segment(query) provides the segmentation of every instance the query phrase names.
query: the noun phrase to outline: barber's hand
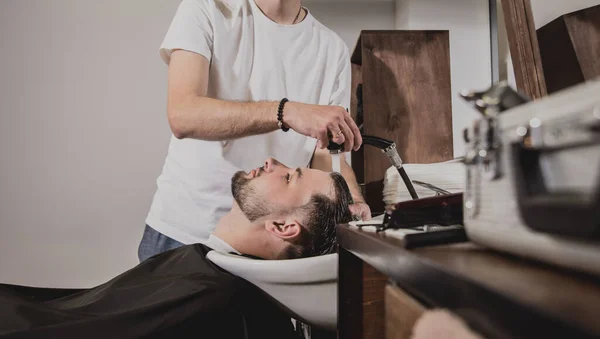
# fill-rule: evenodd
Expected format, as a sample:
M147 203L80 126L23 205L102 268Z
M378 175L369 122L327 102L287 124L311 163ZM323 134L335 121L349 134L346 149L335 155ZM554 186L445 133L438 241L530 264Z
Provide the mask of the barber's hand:
M329 135L333 136L331 140L335 143L344 145L343 152L355 151L359 149L362 144L362 137L356 124L352 119L349 113L343 108L339 106L314 105L295 102L288 102L285 107L284 111L283 122L296 132L313 138L318 139L318 147L322 149L327 147L329 143Z
M368 205L364 202L358 202L349 206L350 212L351 210L352 215L360 217L363 221L369 220L372 218L370 209Z

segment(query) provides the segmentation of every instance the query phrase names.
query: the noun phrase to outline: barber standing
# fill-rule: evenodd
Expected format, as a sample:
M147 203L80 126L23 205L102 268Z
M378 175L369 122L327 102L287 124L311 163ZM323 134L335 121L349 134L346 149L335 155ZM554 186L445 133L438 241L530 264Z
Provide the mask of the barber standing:
M232 207L231 178L235 172L260 167L265 158L274 157L290 167L310 167L331 171L331 157L326 149L329 133L337 144L344 144L344 151L357 150L363 142L358 128L345 109L350 103L351 68L348 48L337 35L315 19L307 9L301 6L301 0L182 0L160 49L160 55L168 66L168 120L173 133L163 169L157 181L157 189L146 221L147 225L139 249L140 260L185 244L206 242L218 221ZM354 198L353 213L366 219L371 217L369 208L361 195L352 168L343 160L341 170L348 183Z

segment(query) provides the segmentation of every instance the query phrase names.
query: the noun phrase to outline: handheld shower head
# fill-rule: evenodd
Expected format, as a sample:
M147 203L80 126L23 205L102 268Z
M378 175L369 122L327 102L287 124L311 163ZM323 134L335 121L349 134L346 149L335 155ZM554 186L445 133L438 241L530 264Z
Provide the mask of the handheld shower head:
M342 153L342 151L343 145L335 143L334 142L330 140L328 145L327 148L332 155Z
M368 135L362 135L363 143L365 145L369 145L376 148L380 149L388 158L392 164L398 171L410 194L413 199L419 199L412 182L409 178L405 170L402 165L402 161L396 149L396 144L392 141L377 137ZM332 146L332 148L328 148L332 154L336 154L331 150L335 150L335 146ZM333 144L334 145L340 146L341 150L341 145ZM329 143L332 145L332 142Z
M393 147L395 150L395 143L391 141L377 137L366 135L361 136L363 140L363 144L372 146L378 148L386 153L386 149ZM337 144L330 140L327 148L331 154L336 154L342 152L343 145ZM399 160L399 165L401 166L402 162ZM397 158L399 159L399 156Z
M392 164L398 171L410 194L413 199L417 199L419 198L410 179L402 165L402 161L396 149L396 144L392 141L377 137L368 135L362 135L363 142L363 144L375 147L379 149L384 153L385 153ZM330 135L329 143L327 147L331 155L336 155L343 152L343 145L334 143ZM362 134L363 129L362 123L359 128L361 133ZM358 88L357 93L362 90L362 88Z
M419 199L412 182L409 178L405 170L401 159L396 149L396 144L392 141L377 137L367 135L363 135L363 144L369 145L375 147L379 149L384 153L385 153L392 164L398 171L410 194L413 199Z
M383 150L392 146L395 148L395 143L391 141L377 137L368 135L364 135L362 136L363 140L363 144L369 145L380 149Z

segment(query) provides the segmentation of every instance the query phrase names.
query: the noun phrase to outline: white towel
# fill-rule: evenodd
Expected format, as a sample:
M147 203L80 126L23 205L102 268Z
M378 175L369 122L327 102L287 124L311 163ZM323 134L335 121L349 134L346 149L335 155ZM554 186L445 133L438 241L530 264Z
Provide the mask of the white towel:
M452 193L457 193L464 192L466 177L465 167L462 162L454 161L426 164L406 164L403 166L407 174L411 181L421 181L438 187ZM392 205L404 201L412 199L400 175L395 167L390 167L386 172L384 177L383 200L386 205ZM437 194L433 191L420 185L413 184L416 192L419 198L431 197Z

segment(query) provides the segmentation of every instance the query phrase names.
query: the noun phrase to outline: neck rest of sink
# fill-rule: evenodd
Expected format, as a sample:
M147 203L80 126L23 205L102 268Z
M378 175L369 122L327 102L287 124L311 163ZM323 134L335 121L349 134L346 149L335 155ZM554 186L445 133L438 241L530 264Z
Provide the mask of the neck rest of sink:
M273 298L289 313L291 317L309 325L335 331L337 327L337 291L338 257L337 253L314 257L285 260L258 260L232 254L226 254L216 251L212 251L207 254L207 258L218 266L248 281L261 289Z

